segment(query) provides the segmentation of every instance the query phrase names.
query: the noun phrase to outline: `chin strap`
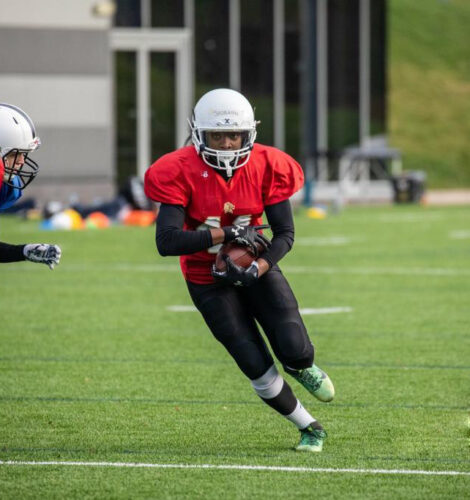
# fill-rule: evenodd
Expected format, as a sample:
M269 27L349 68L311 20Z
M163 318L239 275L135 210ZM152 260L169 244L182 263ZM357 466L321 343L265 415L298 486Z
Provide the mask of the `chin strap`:
M224 161L227 177L232 177L233 171L233 169L230 163L231 163L230 160L222 160Z

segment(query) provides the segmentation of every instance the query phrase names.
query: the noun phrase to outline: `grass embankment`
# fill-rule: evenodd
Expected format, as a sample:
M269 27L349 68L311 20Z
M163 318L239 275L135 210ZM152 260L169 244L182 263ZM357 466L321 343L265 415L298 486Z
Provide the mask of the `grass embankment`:
M470 37L469 33L470 19L470 3L466 0L452 0L448 1L428 0L413 2L406 0L390 0L389 6L389 135L391 144L402 150L404 157L404 168L426 170L428 178L428 186L432 188L447 188L470 187Z

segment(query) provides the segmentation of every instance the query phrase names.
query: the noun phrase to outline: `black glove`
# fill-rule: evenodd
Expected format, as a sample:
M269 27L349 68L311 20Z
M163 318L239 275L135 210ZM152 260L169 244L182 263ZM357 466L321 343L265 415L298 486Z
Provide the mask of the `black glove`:
M259 254L259 250L267 250L271 245L270 240L263 235L257 232L259 229L266 229L270 227L269 225L265 224L264 225L250 226L234 225L236 226L226 226L222 228L225 235L224 243L235 241L238 244L250 247L256 258Z
M257 262L255 261L246 269L243 268L234 263L228 256L224 255L223 257L226 264L226 271L221 271L217 270L214 265L212 269L212 276L217 279L225 281L236 286L251 286L257 281L259 269Z

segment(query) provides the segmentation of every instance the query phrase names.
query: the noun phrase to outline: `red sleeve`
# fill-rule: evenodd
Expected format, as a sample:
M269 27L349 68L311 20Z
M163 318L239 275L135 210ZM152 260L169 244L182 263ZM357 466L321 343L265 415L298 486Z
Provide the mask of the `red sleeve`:
M187 206L190 198L189 187L183 175L179 158L171 153L162 157L153 164L145 173L144 186L145 194L154 201L169 204Z
M304 178L303 172L301 166L289 155L279 150L273 148L268 156L268 163L263 182L263 196L265 205L272 205L288 199L303 186Z

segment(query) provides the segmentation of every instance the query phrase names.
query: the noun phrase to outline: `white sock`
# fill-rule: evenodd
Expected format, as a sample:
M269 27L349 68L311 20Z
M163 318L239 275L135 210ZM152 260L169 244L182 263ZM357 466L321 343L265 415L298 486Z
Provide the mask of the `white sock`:
M297 398L297 405L294 411L290 414L285 416L287 419L296 425L298 429L304 429L310 425L311 423L316 421L302 405Z

